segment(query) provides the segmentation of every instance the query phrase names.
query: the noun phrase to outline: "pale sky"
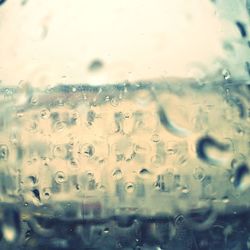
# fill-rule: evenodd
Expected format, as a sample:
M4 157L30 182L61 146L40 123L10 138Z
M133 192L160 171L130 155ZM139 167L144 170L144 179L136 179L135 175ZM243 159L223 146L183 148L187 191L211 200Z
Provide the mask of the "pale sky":
M246 13L242 10L241 1L225 0L220 1L228 4L220 6L220 12L210 0L93 0L28 0L25 5L21 5L22 0L8 0L0 8L0 79L4 85L18 84L21 80L28 81L35 86L43 86L61 83L90 83L95 84L127 81L148 80L167 77L192 77L196 78L215 73L220 66L214 62L226 60L235 70L234 74L242 74L233 64L239 65L244 58L250 57L239 49L243 46L238 31L230 22L226 22L223 18L240 18L250 20ZM234 41L238 49L237 54L227 55L223 48L223 40ZM89 64L96 59L100 60L103 64L103 68L96 72L89 71Z

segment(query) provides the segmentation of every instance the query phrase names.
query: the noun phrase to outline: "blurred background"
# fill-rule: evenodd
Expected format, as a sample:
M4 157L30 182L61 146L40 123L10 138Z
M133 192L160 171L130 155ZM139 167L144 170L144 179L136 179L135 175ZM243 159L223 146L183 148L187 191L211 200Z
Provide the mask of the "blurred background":
M17 85L22 80L34 86L46 86L61 83L89 83L94 84L155 79L171 77L177 77L203 79L210 81L221 78L226 69L234 78L249 79L249 42L247 36L249 32L249 11L250 5L248 0L185 0L148 0L144 1L136 0L109 0L105 1L91 0L52 0L1 0L0 11L0 80L3 85Z

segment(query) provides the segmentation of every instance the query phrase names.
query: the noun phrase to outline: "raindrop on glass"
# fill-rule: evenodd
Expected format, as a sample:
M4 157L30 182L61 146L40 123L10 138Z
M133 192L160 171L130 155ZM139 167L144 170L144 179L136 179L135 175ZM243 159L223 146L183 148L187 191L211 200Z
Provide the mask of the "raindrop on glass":
M118 180L122 178L123 176L122 171L120 169L116 169L112 172L114 173L112 174L114 178Z
M58 171L55 175L55 181L59 184L63 183L63 182L67 181L67 177L64 172L60 171Z
M126 192L130 194L134 192L135 188L134 184L132 183L127 183L125 188Z

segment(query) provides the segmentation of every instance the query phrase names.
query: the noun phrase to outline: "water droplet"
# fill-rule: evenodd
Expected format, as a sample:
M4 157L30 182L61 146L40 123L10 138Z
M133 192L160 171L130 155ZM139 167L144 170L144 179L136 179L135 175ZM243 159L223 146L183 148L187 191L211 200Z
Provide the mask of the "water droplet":
M60 184L67 181L67 177L64 172L60 171L58 171L55 175L55 181L59 184Z
M117 98L115 97L114 97L110 100L110 104L114 107L117 107L119 104L119 102Z
M86 157L90 158L94 155L95 151L95 149L93 145L89 144L84 144L82 148L83 153Z
M41 118L44 119L48 119L50 116L50 111L47 109L42 109L40 113Z
M32 192L35 198L40 202L41 201L40 194L40 193L38 189L33 189Z
M34 96L30 99L30 103L33 105L37 105L38 103L38 98Z
M132 183L127 183L125 188L126 192L130 194L134 192L135 188L134 184Z
M177 226L181 226L185 223L185 219L183 215L178 215L175 219L175 225Z
M236 168L238 164L237 165L237 160L235 159L234 158L231 162L231 166L234 170Z
M163 107L159 106L158 109L158 113L159 119L162 125L166 130L175 135L179 137L185 137L191 134L190 133L190 132L183 128L178 127L178 126L171 121L168 116Z
M94 111L90 110L89 112L88 110L87 117L87 121L89 125L92 125L96 117L96 113Z
M231 77L231 73L226 69L225 68L222 72L223 77L225 80L229 80Z
M183 186L185 187L182 187L181 192L184 194L188 194L190 191L188 187L187 186Z
M18 211L10 207L5 209L4 208L3 217L4 219L2 223L2 233L3 237L7 242L12 243L17 240L20 235L21 228L20 221L20 215Z
M207 153L207 149L211 147L223 152L228 150L229 149L229 145L227 144L223 144L218 142L213 138L209 136L206 136L199 139L196 146L196 151L199 158L204 161L212 165L219 165L224 162L220 159L216 159L212 157L210 157Z
M118 180L122 178L123 176L122 171L120 169L116 169L112 172L114 173L112 174L114 178Z
M231 183L234 183L235 181L235 177L234 176L230 176L230 179L229 179Z
M238 167L235 174L234 182L234 186L240 190L243 191L247 190L250 186L250 177L249 170L246 164L243 163L243 164Z
M71 167L75 169L77 169L79 166L79 164L77 160L72 158L71 160L70 158L70 163L69 161L70 167Z
M199 167L200 168L195 168L193 176L195 179L202 181L205 177L204 169L203 169Z
M77 120L78 118L79 120L79 113L78 112L74 112L72 115L71 121L72 119L71 123L72 121L72 124L75 124Z
M4 224L2 227L2 232L4 239L8 242L14 242L17 237L16 231L14 227L12 225Z
M226 204L230 202L228 201L230 201L228 196L224 196L222 199L223 203L225 203Z
M56 145L53 150L53 153L54 157L63 158L65 158L67 154L67 150L65 146L63 145Z
M100 185L99 188L99 189L101 192L105 192L106 190L106 189L104 185Z
M16 115L18 119L19 118L21 118L25 115L24 114L23 110L18 110Z
M44 188L42 194L45 200L46 199L47 200L51 198L51 189L49 188Z
M151 174L149 170L145 168L141 169L139 173L142 178L149 178Z
M105 99L106 102L109 102L110 100L110 96L106 96Z
M17 145L19 143L19 139L17 134L15 133L14 133L10 135L10 142L15 145Z
M101 62L99 59L94 59L96 60L93 60L89 66L89 71L96 71L100 70L103 66L102 60Z
M244 136L245 132L244 129L243 129L239 126L237 126L236 129L237 134L240 136Z
M153 134L151 138L153 142L157 143L158 142L160 141L160 136L157 134Z
M32 185L36 184L38 181L37 177L33 176L28 176L28 178L30 181Z
M54 129L57 131L62 131L66 126L66 124L65 123L61 121L57 121L54 125Z
M0 0L0 5L1 5L7 1L5 0Z
M243 154L240 154L236 156L231 162L231 168L233 169L237 169L237 167L243 163L245 163L243 162L247 159L246 158Z
M239 21L236 21L236 25L238 28L242 37L245 38L247 35L246 25L243 23Z
M1 144L0 147L0 160L5 160L5 162L8 158L9 154L9 150L7 145Z

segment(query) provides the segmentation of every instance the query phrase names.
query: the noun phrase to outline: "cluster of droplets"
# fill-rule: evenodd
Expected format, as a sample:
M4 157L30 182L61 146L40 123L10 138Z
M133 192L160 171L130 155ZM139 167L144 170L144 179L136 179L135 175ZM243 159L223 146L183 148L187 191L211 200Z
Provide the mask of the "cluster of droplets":
M179 86L173 87L161 85L157 88L145 83L137 86L126 85L126 96L124 85L89 89L80 90L77 86L71 89L55 88L46 93L27 90L26 99L17 103L14 109L7 105L0 110L4 114L9 111L10 116L2 119L1 128L4 134L0 146L1 184L1 200L8 203L15 199L24 203L24 210L28 212L48 206L50 216L63 221L72 220L93 222L100 220L102 231L99 238L111 237L122 249L129 241L134 233L128 234L128 239L122 238L125 231L140 230L144 237L136 236L133 242L133 247L147 249L154 245L164 249L166 241L176 244L181 238L186 247L190 247L194 242L189 240L190 228L198 232L209 230L213 227L221 213L225 213L230 205L236 203L240 206L245 206L250 201L247 197L250 185L249 161L248 157L249 151L249 115L248 108L249 88L245 84L237 87L226 84L223 88L214 86L209 88L205 85L198 89L192 85L186 85L186 90L178 93ZM39 235L55 236L57 229L62 236L65 232L56 228L52 230L35 218L29 220L29 225ZM90 246L95 243L97 226L90 226L87 230L80 227L74 231L75 235L83 234L84 229L88 231L89 239L82 238L83 245ZM1 226L5 242L18 242L16 234L21 230L11 231L9 226ZM107 93L112 93L111 98L119 100L118 106L107 101ZM167 217L180 214L175 223L167 223ZM203 241L197 243L202 250L209 242ZM67 247L67 241L58 242L54 244ZM230 231L226 225L224 236L229 237ZM157 224L157 218L165 223L162 227ZM149 222L146 218L156 218L155 222ZM72 91L70 100L65 97ZM124 92L123 97L119 99L120 91ZM190 107L190 112L186 112L185 107ZM225 187L221 188L221 183L225 183ZM97 97L93 104L93 96ZM16 224L10 220L9 224Z

